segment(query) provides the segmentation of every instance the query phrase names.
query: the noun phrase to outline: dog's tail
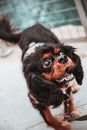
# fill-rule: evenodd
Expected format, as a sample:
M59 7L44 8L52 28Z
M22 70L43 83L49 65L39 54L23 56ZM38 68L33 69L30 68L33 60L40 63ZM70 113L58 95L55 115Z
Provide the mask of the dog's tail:
M15 32L15 28L13 28L9 20L6 15L2 15L0 18L0 37L1 39L15 44L19 44L20 37L22 33L21 32L19 33L13 33Z

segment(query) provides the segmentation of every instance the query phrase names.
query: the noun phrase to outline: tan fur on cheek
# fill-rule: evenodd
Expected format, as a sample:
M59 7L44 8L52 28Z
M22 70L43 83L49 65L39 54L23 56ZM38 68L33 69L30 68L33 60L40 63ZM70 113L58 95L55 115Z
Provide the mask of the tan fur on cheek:
M69 71L73 69L75 66L74 62L68 57L68 69Z
M44 78L50 81L52 80L52 73L43 73L41 74L45 77Z
M47 72L41 74L43 75L45 79L49 80L49 81L58 79L64 74L66 69L64 64L61 64L55 61L52 69L50 73L45 73Z

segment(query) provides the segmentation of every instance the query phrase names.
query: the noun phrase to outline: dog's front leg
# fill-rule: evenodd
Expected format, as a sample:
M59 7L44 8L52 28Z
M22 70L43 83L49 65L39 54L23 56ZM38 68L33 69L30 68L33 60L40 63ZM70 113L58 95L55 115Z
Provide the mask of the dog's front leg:
M78 111L77 107L75 106L75 104L74 104L74 98L73 98L73 95L71 91L68 104L66 102L64 102L64 118L66 118L66 116L71 116L69 117L70 118L70 117L74 119L78 118L80 115L79 111ZM66 114L68 114L66 115ZM68 117L67 118L68 119ZM68 105L68 106L67 105Z
M70 108L70 113L71 117L75 119L79 117L80 115L80 114L77 108L74 103L74 100L72 92L71 92L70 96L70 100L69 104Z
M44 110L40 110L40 113L43 117L48 126L49 126L55 129L56 130L71 130L71 127L69 122L65 121L60 121L59 119L52 115L49 108L45 108Z

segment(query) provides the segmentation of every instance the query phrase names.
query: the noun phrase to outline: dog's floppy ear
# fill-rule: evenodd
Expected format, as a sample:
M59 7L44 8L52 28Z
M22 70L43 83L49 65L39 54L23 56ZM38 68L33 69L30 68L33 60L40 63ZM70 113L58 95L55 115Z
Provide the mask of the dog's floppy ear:
M27 81L30 81L28 82L30 91L32 95L34 95L35 98L41 103L43 103L49 105L54 105L54 107L60 105L64 98L63 95L64 97L64 95L60 89L59 90L57 86L56 88L56 86L53 82L49 82L49 81L44 79L41 75L37 74L31 72L30 74L29 72L29 76Z
M83 77L84 73L83 75L83 70L80 58L75 52L75 48L74 48L71 46L63 46L64 53L71 58L75 65L75 67L72 71L73 75L74 75L76 80L79 85L83 84L82 83Z
M73 60L75 64L75 68L73 70L73 74L75 77L78 84L81 85L82 83L83 77L84 73L83 75L83 70L80 58L77 54L74 53L73 56Z

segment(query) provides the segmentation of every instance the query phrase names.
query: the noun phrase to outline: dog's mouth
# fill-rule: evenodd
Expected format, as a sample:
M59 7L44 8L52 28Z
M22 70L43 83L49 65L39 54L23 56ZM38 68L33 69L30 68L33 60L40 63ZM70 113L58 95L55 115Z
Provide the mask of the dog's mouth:
M70 74L66 72L64 75L57 79L56 80L57 83L64 83L72 81L74 78L73 74Z
M45 79L49 80L49 81L52 81L57 84L56 85L60 86L63 85L73 80L74 79L74 77L72 73L70 73L69 69L68 69L68 65L67 64L58 64L58 67L54 66L54 68L53 71L50 72L50 73L43 73L43 75L45 77ZM58 68L59 67L59 68Z

